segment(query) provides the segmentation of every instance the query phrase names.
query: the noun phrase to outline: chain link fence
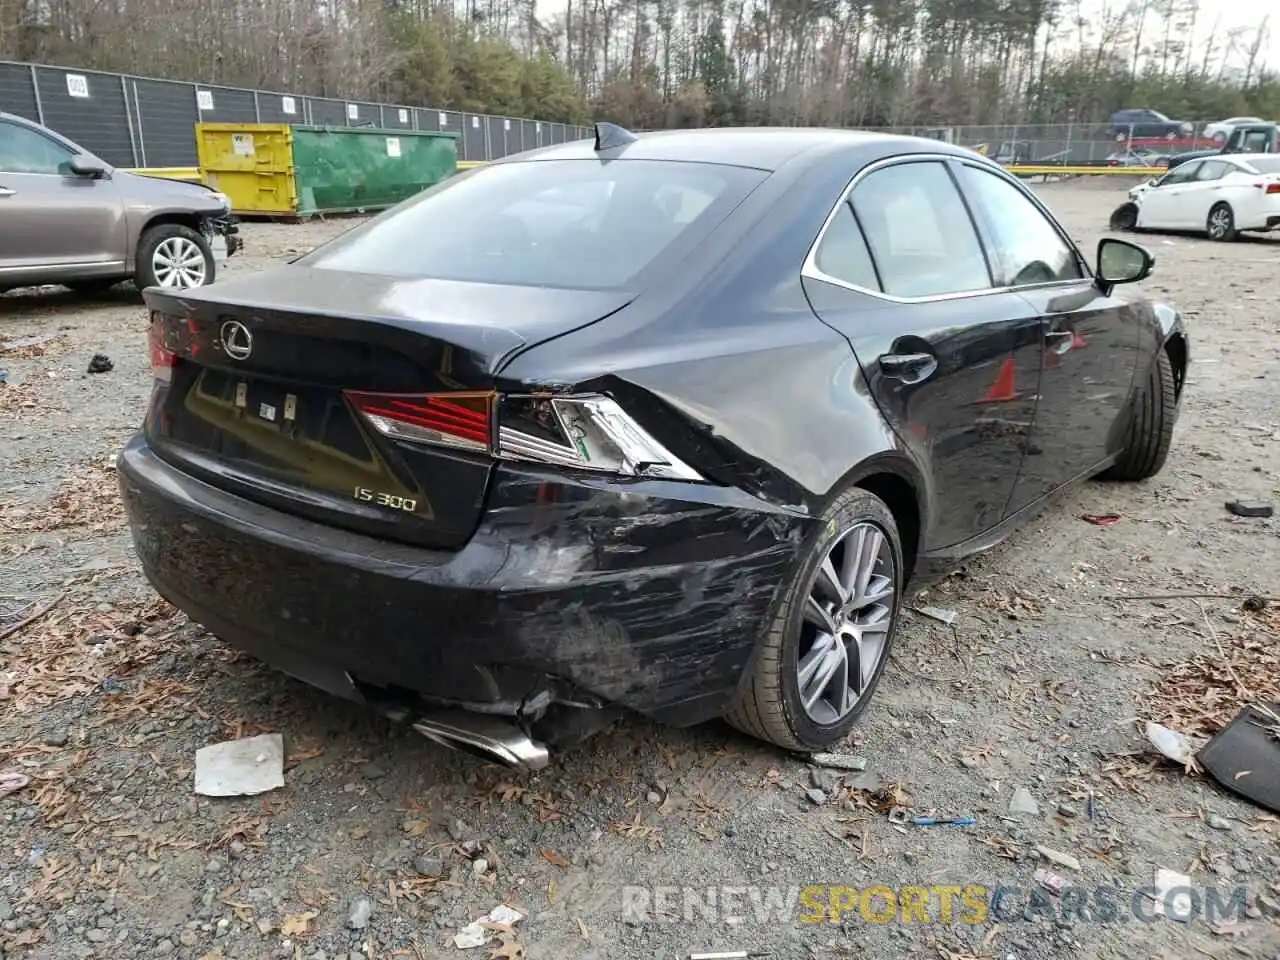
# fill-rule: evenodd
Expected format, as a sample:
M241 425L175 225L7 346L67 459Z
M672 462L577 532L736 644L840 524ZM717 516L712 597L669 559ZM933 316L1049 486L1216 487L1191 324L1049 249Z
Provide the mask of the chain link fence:
M114 166L138 168L196 167L195 123L290 123L458 133L458 159L465 161L493 160L539 146L557 144L592 136L588 128L576 125L392 104L326 98L139 77L112 73L0 61L0 109L46 125Z
M979 149L990 157L1004 163L1083 166L1135 166L1152 165L1161 158L1185 151L1221 147L1231 129L1220 121L1183 121L1175 132L1164 132L1158 125L1114 126L1107 122L1011 125L978 125L943 127L908 126L876 129L887 132L928 137Z
M460 161L488 161L537 147L590 137L592 132L584 126L401 105L345 100L155 79L118 74L0 61L0 109L47 125L114 165L124 167L194 167L197 163L194 127L197 122L288 123L458 132L458 152ZM1174 133L1147 126L1117 128L1105 122L1060 124L876 128L888 132L925 136L976 148L1002 163L1151 166L1172 153L1217 147L1229 132L1223 125L1200 121L1182 123Z

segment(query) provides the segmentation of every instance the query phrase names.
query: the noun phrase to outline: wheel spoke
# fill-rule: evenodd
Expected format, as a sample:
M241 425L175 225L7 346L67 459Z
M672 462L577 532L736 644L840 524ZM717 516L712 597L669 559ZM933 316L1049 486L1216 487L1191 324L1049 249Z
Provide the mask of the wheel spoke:
M851 595L859 607L866 603L868 586L876 567L883 541L880 531L871 526L865 526L859 530L861 534L851 573L852 579L848 581Z
M848 598L848 593L841 581L830 554L827 555L818 571L815 587L826 595L831 600L842 605Z
M894 585L891 578L883 575L874 575L866 586L863 594L860 598L865 606L882 603L891 598L894 592Z
M847 655L842 643L835 636L821 633L801 661L799 673L799 692L806 710L811 710L836 676L847 669Z
M835 634L837 630L837 625L832 615L812 593L806 600L803 610L804 619L815 626L821 631L830 634Z

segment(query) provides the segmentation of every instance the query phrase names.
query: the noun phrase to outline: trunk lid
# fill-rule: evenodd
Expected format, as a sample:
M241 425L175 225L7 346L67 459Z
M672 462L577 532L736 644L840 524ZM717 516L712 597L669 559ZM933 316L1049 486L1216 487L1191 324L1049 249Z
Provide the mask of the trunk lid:
M144 430L157 454L212 485L315 521L389 539L440 549L458 548L472 535L481 513L492 461L484 452L443 448L387 437L358 412L347 392L396 395L445 394L474 406L494 387L494 374L514 352L597 321L626 305L633 295L616 291L581 291L434 280L406 280L288 266L193 291L148 290L144 296L152 313L156 340L172 357L167 383L159 378Z

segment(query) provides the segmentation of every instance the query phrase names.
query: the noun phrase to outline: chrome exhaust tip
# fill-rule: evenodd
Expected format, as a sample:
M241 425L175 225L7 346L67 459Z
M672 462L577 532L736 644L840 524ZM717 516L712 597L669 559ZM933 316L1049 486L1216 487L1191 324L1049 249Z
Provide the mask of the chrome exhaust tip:
M512 722L495 716L455 710L435 712L415 718L410 726L425 737L443 746L471 754L482 759L519 769L538 770L545 768L550 762L549 752L546 746L530 738Z

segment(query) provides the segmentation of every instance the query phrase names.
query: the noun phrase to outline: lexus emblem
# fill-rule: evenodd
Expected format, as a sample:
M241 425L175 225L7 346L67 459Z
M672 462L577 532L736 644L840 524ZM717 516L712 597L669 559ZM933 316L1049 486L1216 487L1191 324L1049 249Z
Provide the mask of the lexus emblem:
M221 325L220 332L220 338L223 349L227 356L236 360L246 360L252 352L253 338L251 331L241 322L237 320L228 320Z

